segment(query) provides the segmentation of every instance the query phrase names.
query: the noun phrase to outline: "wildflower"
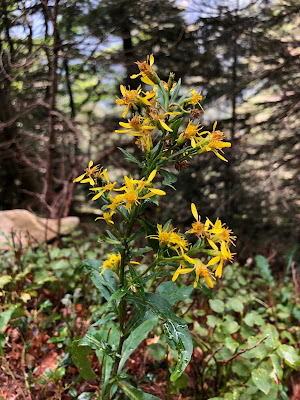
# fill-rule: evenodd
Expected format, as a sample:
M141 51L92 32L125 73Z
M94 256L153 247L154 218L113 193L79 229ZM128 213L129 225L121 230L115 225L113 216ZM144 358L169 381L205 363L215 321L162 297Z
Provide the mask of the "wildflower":
M201 102L203 99L203 98L200 93L196 93L195 90L191 90L191 92L193 95L193 96L190 101L189 103L195 106L195 105L199 105L199 106L202 110L205 114L205 112L201 104Z
M93 161L90 161L88 166L89 167L85 169L85 173L81 175L72 181L75 182L85 183L89 182L90 184L90 185L94 186L95 183L93 178L94 174L99 172L99 165L97 165L93 166ZM85 175L87 178L84 179Z
M201 218L198 214L196 207L194 203L192 203L191 206L191 210L196 222L192 223L192 229L189 230L185 233L193 233L199 238L205 236L207 236L208 233L209 223L208 221L204 224L200 222Z
M221 242L221 247L220 251L214 242L210 241L209 242L215 251L215 257L214 257L208 262L207 266L209 266L214 265L218 263L218 265L213 268L213 272L214 270L217 277L221 277L224 263L224 261L228 261L232 262L234 254L236 253L231 253L228 247L228 244L224 241Z
M223 241L227 243L227 244L231 243L231 244L235 245L234 242L236 240L236 236L232 236L232 232L233 231L228 228L217 218L217 219L214 225L209 219L207 219L207 223L213 226L209 229L209 233L214 237L212 239L214 243L222 243Z
M141 80L145 83L153 86L158 84L160 80L158 76L154 70L153 70L152 66L154 63L154 56L152 55L148 55L146 61L142 62L136 62L140 71L140 73L139 74L135 74L131 76L131 79L134 79L138 77L138 76L142 76Z
M95 220L95 221L101 219L105 220L105 221L108 225L113 224L115 223L112 220L112 216L116 213L113 211L109 213L107 212L103 214L103 217L97 217Z
M140 85L136 90L128 90L122 85L120 85L120 89L123 96L123 98L121 99L117 98L116 103L120 105L121 106L125 105L126 107L125 111L123 112L122 117L125 118L129 109L130 108L135 110L137 105L144 107L149 105L149 101L148 101L153 95L152 93L148 93L144 98L140 94L142 90Z
M198 138L197 143L201 148L198 153L202 153L206 151L213 151L216 155L216 156L222 160L227 162L229 160L227 160L218 152L219 150L222 154L223 152L222 148L231 147L231 143L229 142L223 142L224 137L224 133L218 130L216 131L215 129L217 124L217 120L213 126L213 131L211 132L202 132L202 136L204 133L208 133L208 138L202 139L202 141L201 142ZM208 143L203 146L202 145L205 141L206 143L208 139Z
M212 279L215 279L212 273L203 262L199 259L194 259L190 257L183 253L182 253L185 260L194 265L194 267L192 268L186 268L185 264L182 263L176 271L172 279L172 282L176 280L180 274L184 274L190 272L194 270L196 274L196 278L194 283L194 287L197 287L199 280L200 276L204 278L209 287L213 288L213 283Z
M163 225L157 224L158 235L150 235L149 238L159 240L159 242L161 247L165 247L166 246L171 247L176 251L178 252L179 248L182 252L183 250L187 251L188 247L188 243L186 239L182 236L174 231L176 230L174 229L170 229L168 225L164 230L162 226Z
M102 173L103 176L107 183L108 184L101 186L103 187L96 187L89 190L95 191L99 191L92 199L92 201L96 200L101 197L103 193L108 192L109 192L115 188L116 182L110 182L107 173L107 169L105 169ZM114 189L117 190L119 189Z
M168 115L176 115L179 113L174 113L168 112L163 114L159 114L156 110L152 110L149 114L149 116L160 130L162 130L164 129L170 132L172 132L172 129L166 124L165 119L169 118L168 117Z
M149 123L149 119L144 119L140 117L136 115L130 120L128 120L128 123L120 122L119 123L122 127L126 128L122 130L117 130L114 132L120 133L127 132L135 136L143 136L143 131L146 130L151 130L155 129L155 126L147 125Z
M103 273L105 269L109 269L115 272L117 272L119 268L121 261L121 255L119 252L116 254L107 254L108 259L103 262L101 274L103 274Z
M195 148L197 144L196 143L195 138L199 133L199 129L200 131L203 127L198 123L197 125L193 125L192 120L190 120L187 127L185 131L180 134L178 140L177 139L177 144L180 145L190 139L192 147Z

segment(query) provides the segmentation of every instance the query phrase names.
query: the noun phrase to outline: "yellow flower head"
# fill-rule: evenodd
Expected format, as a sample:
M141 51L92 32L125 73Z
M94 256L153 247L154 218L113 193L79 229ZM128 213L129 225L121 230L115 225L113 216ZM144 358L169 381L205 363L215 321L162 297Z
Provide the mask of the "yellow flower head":
M192 223L192 229L189 230L185 233L194 233L198 238L203 237L208 235L208 233L209 223L207 222L204 224L200 222L201 220L201 216L199 215L198 214L196 207L194 203L192 203L191 206L191 210L196 222Z
M153 86L158 84L159 82L159 78L155 71L153 70L152 66L154 63L154 56L152 55L148 55L146 61L142 62L136 62L141 73L132 75L131 78L134 79L138 77L138 76L142 76L141 80L145 83Z
M217 121L216 121L213 126L213 130L212 132L208 132L208 143L201 147L201 143L197 143L199 144L201 148L198 153L202 153L206 151L213 151L216 155L216 156L222 160L227 162L228 160L225 159L219 152L223 153L222 149L227 147L231 147L231 143L229 142L223 142L224 137L224 133L218 130L218 131L214 130L216 129ZM207 142L207 139L204 139L205 142ZM203 132L202 134L206 133L207 132Z
M73 182L87 183L88 181L93 187L95 184L94 179L92 178L96 177L96 173L98 176L99 172L99 165L97 165L93 166L93 161L90 161L88 166L89 167L85 169L85 173L74 179Z
M95 221L101 219L105 220L105 222L109 225L111 225L115 223L112 220L112 216L116 213L113 211L109 213L107 212L103 214L103 217L97 217L95 220Z
M151 93L147 94L144 98L140 95L142 90L140 85L136 90L127 90L124 85L120 85L120 89L123 96L123 98L121 99L117 98L116 103L121 106L125 105L126 106L125 110L122 115L123 118L125 118L127 113L129 111L129 107L130 108L135 110L137 105L144 107L149 105L149 101L148 100L154 95Z
M202 134L198 132L203 128L199 123L197 125L193 125L193 121L191 120L190 120L187 127L184 132L181 133L177 141L177 144L180 145L190 139L192 147L194 147L195 149L196 145L197 145L195 140L196 136L200 134L200 135Z
M163 247L167 246L172 248L178 252L179 248L182 252L183 250L187 251L188 247L188 243L186 239L182 236L179 234L175 232L175 228L171 230L169 226L164 229L163 229L162 225L158 224L157 225L158 234L156 235L150 235L149 238L159 240L160 246Z
M203 99L202 95L200 93L196 93L195 90L191 90L191 92L193 95L193 96L190 101L189 103L193 105L193 106L197 105L201 108L204 113L205 113L205 112L201 104L201 103Z
M129 119L127 124L122 122L118 123L125 129L114 131L120 133L127 132L135 136L143 136L145 131L151 130L155 129L155 126L149 125L149 119L144 119L141 117L137 115L135 115L130 121Z
M185 260L189 263L194 265L194 267L192 268L188 267L187 268L183 261L179 267L176 271L172 279L174 281L177 279L180 274L184 274L192 271L195 270L196 276L195 282L194 283L194 287L197 287L199 280L200 276L204 278L209 287L213 288L213 283L212 279L215 279L212 273L203 262L199 259L194 259L190 257L183 253L182 254Z
M232 230L231 230L225 226L227 225L223 224L222 224L218 217L214 225L212 222L208 220L209 224L213 227L209 229L210 236L211 235L212 242L219 243L225 242L228 244L230 243L234 245L234 241L235 241L237 237L232 235Z
M119 268L121 261L121 254L119 253L115 254L107 254L108 259L103 262L101 274L103 273L105 269L109 269L115 272L117 272Z
M96 200L102 196L104 192L109 192L114 189L114 188L117 183L115 182L110 182L107 173L107 169L105 169L104 171L103 169L102 175L107 182L108 183L100 187L91 188L90 190L92 191L96 191L98 192L97 194L93 196L92 201ZM116 188L115 190L117 190Z

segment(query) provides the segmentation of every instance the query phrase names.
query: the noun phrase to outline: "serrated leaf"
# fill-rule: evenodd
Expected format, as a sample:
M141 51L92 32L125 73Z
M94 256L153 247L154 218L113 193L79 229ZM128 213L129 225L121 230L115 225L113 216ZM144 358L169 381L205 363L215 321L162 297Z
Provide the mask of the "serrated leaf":
M258 368L254 370L253 370L251 374L253 382L257 388L267 395L269 392L271 388L272 384L272 382L267 372L264 368Z
M87 357L87 355L91 353L92 349L88 346L81 346L80 344L80 340L75 340L72 344L72 359L75 365L78 367L80 374L84 379L88 380L92 380L96 377L91 367L91 365Z
M122 355L119 366L118 371L118 373L120 373L126 362L129 357L141 342L143 340L148 336L148 334L153 328L157 323L157 318L153 318L145 321L134 330L133 330L129 336L125 341L122 348Z
M145 393L141 390L136 388L131 385L126 381L119 381L118 384L122 391L128 396L130 400L160 400L158 397Z

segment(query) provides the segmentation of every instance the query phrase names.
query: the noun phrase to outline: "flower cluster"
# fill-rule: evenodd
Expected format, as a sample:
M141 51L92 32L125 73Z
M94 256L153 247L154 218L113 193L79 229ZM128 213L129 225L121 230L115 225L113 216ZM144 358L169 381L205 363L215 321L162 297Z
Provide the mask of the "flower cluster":
M116 248L116 254L109 254L103 264L101 273L107 268L116 272L119 276L124 278L124 271L119 274L118 270L137 263L132 261L128 244L135 224L139 223L148 241L158 241L158 249L149 267L156 271L168 265L175 265L176 269L172 279L174 282L180 275L192 272L195 274L195 288L202 277L209 287L213 287L215 278L222 276L222 272L225 262L232 262L234 254L230 250L230 244L234 245L235 239L231 231L218 219L213 223L207 218L203 223L196 207L192 202L191 210L195 220L190 229L183 234L171 228L169 223L163 226L157 223L157 233L153 234L153 224L150 233L146 224L140 217L151 202L157 204L157 197L167 194L162 190L152 185L158 173L165 176L166 171L161 169L166 165L174 165L178 171L186 167L193 156L211 151L224 162L223 149L231 146L230 142L224 141L224 133L216 129L217 121L213 125L212 131L204 130L200 121L201 115L205 112L202 105L204 99L202 95L193 89L185 95L180 96L181 82L174 82L175 75L171 72L167 83L160 80L154 68L154 58L151 54L144 62L136 62L140 72L132 76L132 80L140 76L142 82L150 86L150 91L143 91L141 84L135 91L120 85L122 97L116 99L117 106L126 106L121 116L125 119L130 111L131 117L125 122L119 122L121 128L115 131L121 134L129 134L136 138L136 145L142 150L144 158L142 162L130 155L130 159L137 163L141 168L141 179L135 179L130 176L124 176L123 183L119 184L115 181L110 181L107 170L91 161L83 174L76 178L73 182L89 183L93 202L101 198L103 214L95 220L104 220L118 243L124 245ZM197 242L194 246L188 241L187 234L196 235ZM122 220L118 229L118 213ZM127 225L126 236L123 229Z
M143 63L137 62L140 73L132 76L133 79L141 76L141 81L153 87L150 92L143 92L140 86L135 90L126 89L122 84L120 88L123 98L115 100L119 106L126 106L125 110L122 115L124 119L130 109L134 113L133 117L126 122L119 122L124 129L115 131L121 133L128 133L137 137L136 144L144 153L151 153L154 146L154 140L159 141L164 140L164 160L161 160L161 165L169 163L177 164L188 160L194 155L212 151L218 157L224 161L227 161L222 154L224 148L231 146L231 143L224 141L224 133L216 129L217 122L214 123L212 131L202 131L203 127L198 120L204 110L202 106L203 98L201 94L192 89L190 97L183 96L176 102L179 94L180 86L180 82L174 82L174 74L171 73L168 83L161 81L158 77L153 67L154 58L151 54ZM185 116L190 117L186 128L179 132L179 126ZM154 134L155 127L160 132Z

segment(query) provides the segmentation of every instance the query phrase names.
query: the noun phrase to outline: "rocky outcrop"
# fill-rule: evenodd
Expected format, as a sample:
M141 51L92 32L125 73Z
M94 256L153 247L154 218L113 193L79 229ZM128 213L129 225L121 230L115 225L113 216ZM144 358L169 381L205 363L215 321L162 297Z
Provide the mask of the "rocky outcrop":
M35 214L23 209L15 209L11 210L0 211L0 250L6 250L10 248L7 242L12 243L12 234L14 237L15 243L23 245L27 245L30 240L30 243L46 242L51 240L62 234L63 235L71 233L79 223L79 217L67 217L59 219L50 219L37 217Z

